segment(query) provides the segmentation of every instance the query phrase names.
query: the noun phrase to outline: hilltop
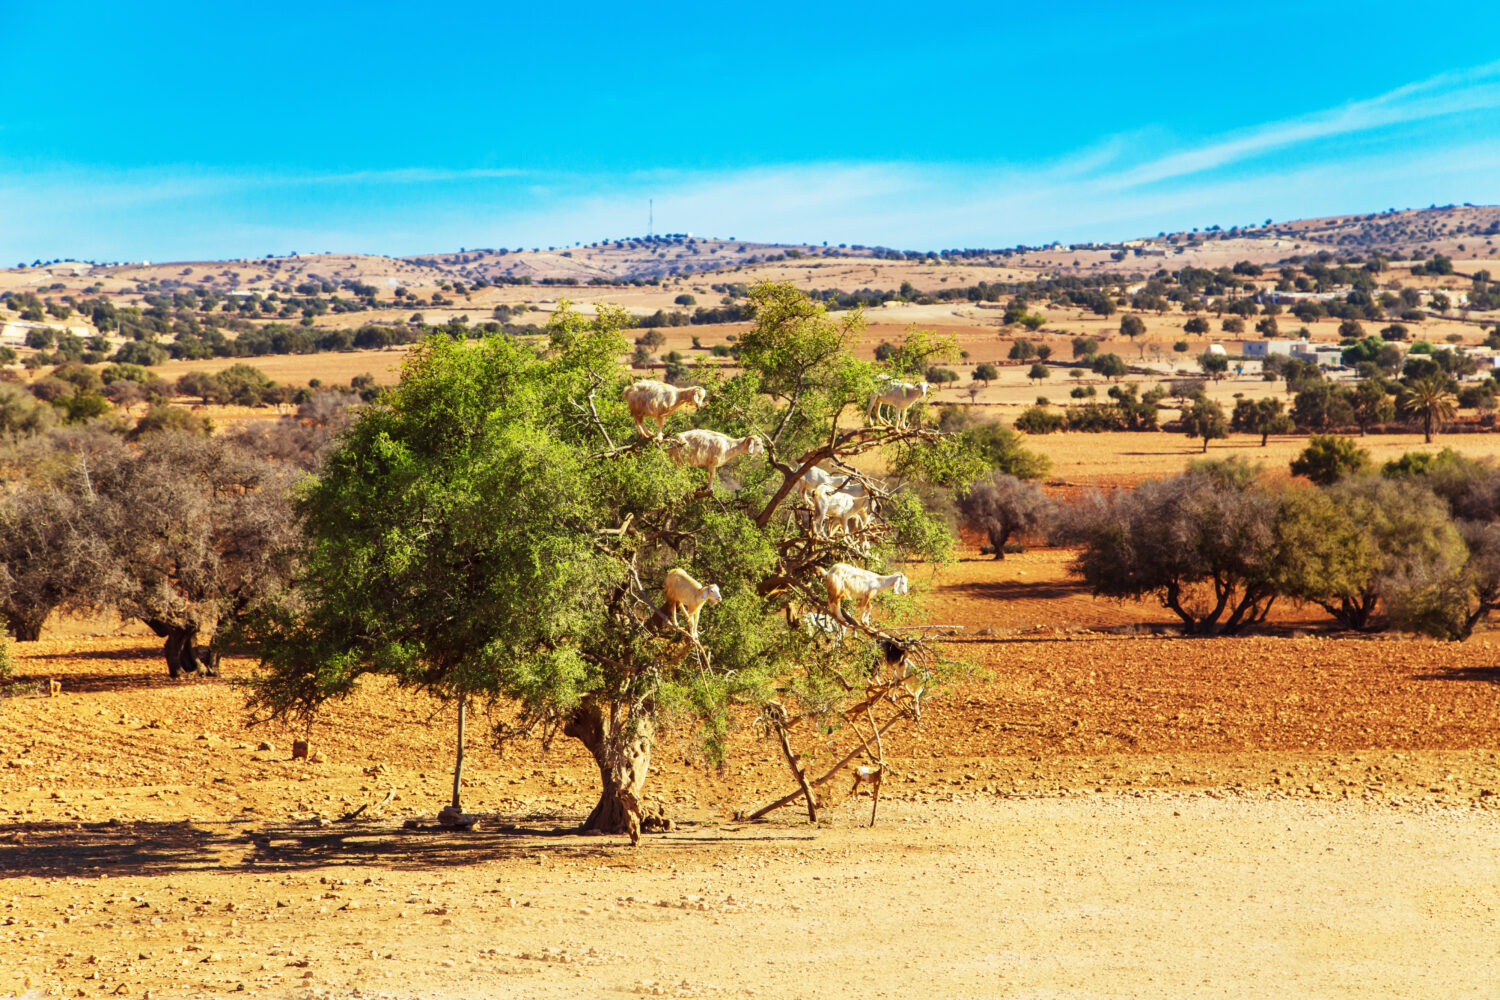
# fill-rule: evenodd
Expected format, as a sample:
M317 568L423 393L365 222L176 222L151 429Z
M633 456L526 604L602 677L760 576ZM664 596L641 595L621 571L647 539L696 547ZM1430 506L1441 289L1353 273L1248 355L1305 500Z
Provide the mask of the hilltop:
M799 269L851 259L867 262L938 263L1028 271L1027 277L1176 270L1184 266L1216 268L1246 260L1264 266L1321 253L1377 255L1395 259L1431 257L1482 259L1499 255L1500 206L1459 205L1273 222L1225 228L1216 226L1118 241L924 251L875 246L762 243L681 233L633 237L546 248L467 248L401 257L345 253L303 254L211 261L92 263L66 259L0 270L0 291L51 286L54 291L77 290L92 284L105 293L128 291L151 282L190 284L229 294L313 280L341 285L368 285L383 293L399 288L426 288L456 281L469 285L644 285L763 270L781 264Z

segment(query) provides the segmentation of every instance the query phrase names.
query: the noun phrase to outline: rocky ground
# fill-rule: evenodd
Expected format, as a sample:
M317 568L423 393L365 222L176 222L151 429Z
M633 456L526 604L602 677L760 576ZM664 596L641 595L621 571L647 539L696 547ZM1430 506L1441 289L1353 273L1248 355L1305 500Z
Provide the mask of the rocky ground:
M974 672L931 706L920 729L887 737L890 777L872 830L869 799L830 782L820 826L790 807L757 824L734 818L790 789L780 756L746 730L723 771L704 766L679 732L657 754L652 789L679 825L631 850L623 839L569 833L593 802L593 766L573 745L516 745L503 757L472 736L464 805L485 819L469 834L436 830L432 817L448 796L452 711L412 694L375 684L325 715L312 732L313 759L292 759L291 742L307 733L244 725L241 661L216 680L169 682L151 636L63 634L17 648L20 679L0 705L0 989L52 996L533 997L612 995L819 997L866 996L1494 996L1500 929L1492 888L1500 879L1500 763L1496 736L1497 646L1484 634L1462 645L1324 635L1309 616L1285 615L1271 635L1206 641L1147 634L1171 625L1153 607L1096 603L1067 583L1059 554L1040 550L1001 562L965 561L941 574L927 594L928 618L967 627L947 648ZM799 736L816 774L837 750Z

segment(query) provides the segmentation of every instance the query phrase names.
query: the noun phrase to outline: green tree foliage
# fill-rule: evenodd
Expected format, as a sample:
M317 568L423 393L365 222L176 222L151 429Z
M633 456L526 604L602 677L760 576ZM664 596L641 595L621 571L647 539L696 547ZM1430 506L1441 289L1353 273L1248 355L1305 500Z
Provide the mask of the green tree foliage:
M941 439L924 447L902 449L890 469L899 478L915 480L933 486L957 490L992 471L1026 480L1040 479L1050 470L1050 460L1043 455L1025 447L1023 435L995 421L973 418L971 408L945 407L940 427L945 433Z
M307 533L303 605L267 621L260 634L264 668L254 701L258 711L298 715L353 690L362 676L376 672L459 701L492 699L516 707L500 738L534 730L577 737L596 759L604 791L587 827L638 835L643 790L657 728L670 719L697 725L709 755L720 756L735 705L768 706L776 690L782 710L812 713L830 728L875 685L926 660L909 640L831 643L799 625L793 603L825 604L821 571L840 558L879 567L907 552L941 560L950 539L909 490L889 495L864 539L832 544L808 534L806 520L788 516L797 480L811 466L874 448L924 447L938 432L862 424L877 371L853 357L859 317L837 322L791 285L761 285L749 292L756 325L741 338L743 372L723 381L714 373L698 422L731 435L761 434L766 457L737 459L730 483L705 488L701 471L676 467L660 443L638 438L620 397L621 313L607 308L587 322L565 307L555 314L547 351L499 336L465 344L434 337L409 355L400 384L360 413L299 503ZM723 602L705 609L697 643L672 626L658 606L664 573L675 566L721 588ZM932 345L907 344L914 359Z
M1295 427L1291 417L1285 413L1282 400L1272 397L1255 400L1244 398L1237 400L1231 416L1231 429L1240 433L1260 434L1262 447L1267 446L1269 435L1290 433Z
M1226 417L1220 404L1203 396L1192 399L1182 411L1181 421L1184 432L1189 438L1203 438L1203 452L1207 451L1211 439L1227 438L1229 429Z
M17 384L0 382L0 433L29 436L45 431L57 422L56 410Z
M1294 398L1291 417L1299 428L1315 432L1321 432L1347 426L1355 421L1355 414L1348 391L1325 380L1312 382L1304 381L1297 383L1301 387Z
M1183 328L1185 332L1197 335L1204 335L1210 333L1210 323L1205 317L1195 316L1188 319L1184 324Z
M1038 381L1044 380L1051 377L1051 370L1044 364L1039 362L1032 365L1028 371L1027 376L1029 380Z
M987 363L981 363L975 367L972 374L972 378L977 381L982 381L988 385L988 383L999 378L1000 373L998 369L995 365Z
M1092 364L1095 372L1105 377L1118 380L1124 377L1129 371L1128 367L1118 355L1111 353L1093 356Z
M1007 355L1010 360L1027 361L1035 357L1037 353L1037 345L1026 338L1019 338L1012 343Z
M1090 359L1098 352L1099 341L1091 337L1074 337L1071 342L1072 357L1076 359Z
M152 404L128 434L128 438L133 441L154 433L167 432L183 433L205 437L212 432L213 426L209 418L196 415L183 407L161 402Z
M1329 435L1313 435L1308 446L1290 465L1291 474L1305 477L1317 485L1327 486L1348 478L1368 468L1370 464L1369 451L1359 447L1351 438Z
M1122 317L1120 324L1120 333L1132 340L1146 332L1146 327L1144 321L1139 315L1127 314Z
M1206 375L1217 380L1223 377L1228 371L1228 359L1227 355L1210 351L1206 351L1197 358L1198 366Z
M1063 414L1053 412L1044 406L1035 405L1029 407L1018 416L1014 422L1015 428L1025 433L1043 435L1061 430L1066 422Z
M1467 554L1461 534L1450 518L1446 505L1418 480L1354 476L1328 489L1300 489L1289 491L1283 502L1280 530L1290 552L1282 588L1291 599L1319 605L1345 627L1360 630L1377 629L1376 611L1382 599L1405 607L1414 582L1420 591L1426 581L1450 579L1461 569Z
M1349 398L1355 421L1359 425L1361 436L1365 435L1370 426L1387 422L1393 418L1395 413L1394 401L1381 382L1374 379L1364 379L1355 388Z

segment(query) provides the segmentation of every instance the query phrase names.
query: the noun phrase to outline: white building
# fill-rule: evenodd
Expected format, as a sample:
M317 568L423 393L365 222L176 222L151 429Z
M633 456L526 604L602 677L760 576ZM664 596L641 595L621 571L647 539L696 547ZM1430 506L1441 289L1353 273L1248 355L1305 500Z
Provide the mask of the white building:
M1246 358L1261 359L1274 355L1291 356L1300 351L1306 351L1309 347L1309 341L1304 340L1255 340L1242 342L1242 353Z

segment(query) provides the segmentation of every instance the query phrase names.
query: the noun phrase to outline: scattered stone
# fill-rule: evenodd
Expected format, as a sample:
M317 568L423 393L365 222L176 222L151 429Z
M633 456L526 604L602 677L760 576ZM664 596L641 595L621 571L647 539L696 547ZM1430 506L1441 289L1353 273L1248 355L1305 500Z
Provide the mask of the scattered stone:
M275 749L274 745L269 741L262 741L256 746L256 750L261 751L274 751Z
M292 759L304 759L308 757L309 753L309 745L307 741L303 740L295 740L292 745Z
M459 830L470 830L480 821L477 815L464 813L450 805L444 807L439 813L437 818L440 824L447 828Z

